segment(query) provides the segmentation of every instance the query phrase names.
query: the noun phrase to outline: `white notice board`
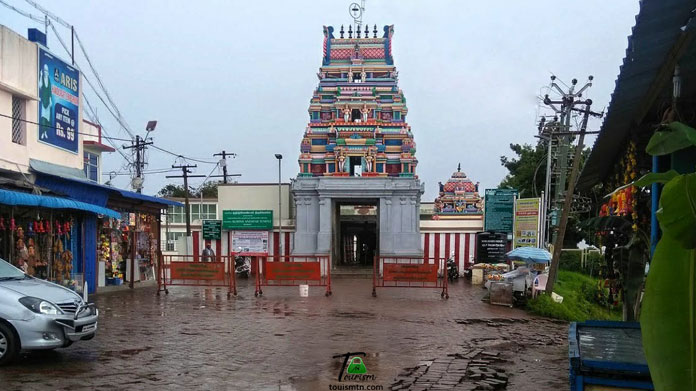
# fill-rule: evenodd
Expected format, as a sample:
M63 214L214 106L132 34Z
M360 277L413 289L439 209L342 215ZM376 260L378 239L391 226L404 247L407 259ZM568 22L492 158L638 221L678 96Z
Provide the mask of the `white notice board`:
M236 253L243 253L268 254L268 243L269 239L267 231L231 231L232 245L232 251Z

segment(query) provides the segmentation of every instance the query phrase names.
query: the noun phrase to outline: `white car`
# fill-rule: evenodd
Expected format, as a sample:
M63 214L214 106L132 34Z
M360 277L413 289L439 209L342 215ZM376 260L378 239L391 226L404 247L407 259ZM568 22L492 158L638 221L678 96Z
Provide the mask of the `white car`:
M20 351L54 349L71 345L74 341L91 339L95 336L97 328L98 312L96 305L88 303L79 295L73 291L53 283L31 277L0 258L0 366L10 363Z

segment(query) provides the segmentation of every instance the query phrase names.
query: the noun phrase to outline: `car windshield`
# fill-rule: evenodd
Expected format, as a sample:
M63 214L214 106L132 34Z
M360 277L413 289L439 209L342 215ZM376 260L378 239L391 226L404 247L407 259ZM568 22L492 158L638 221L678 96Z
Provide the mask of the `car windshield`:
M13 266L7 262L0 258L0 280L15 279L23 279L26 275L19 269Z

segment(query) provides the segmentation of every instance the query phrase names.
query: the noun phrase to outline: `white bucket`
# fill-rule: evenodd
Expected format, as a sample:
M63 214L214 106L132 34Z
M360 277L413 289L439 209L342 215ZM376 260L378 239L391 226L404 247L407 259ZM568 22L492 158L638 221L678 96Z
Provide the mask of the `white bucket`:
M300 297L308 297L309 291L309 285L304 284L300 284L302 285L299 285Z

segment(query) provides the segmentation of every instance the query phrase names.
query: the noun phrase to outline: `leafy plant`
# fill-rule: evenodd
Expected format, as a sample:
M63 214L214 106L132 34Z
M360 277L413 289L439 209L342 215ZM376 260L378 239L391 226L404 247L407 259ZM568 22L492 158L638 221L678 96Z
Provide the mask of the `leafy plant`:
M656 247L647 280L640 321L642 330L644 350L656 390L685 390L696 391L696 174L675 175L670 172L662 177L644 177L636 182L644 186L659 180L666 180L660 199L657 215L663 235ZM696 145L696 130L682 123L674 122L665 126L654 134L645 150L652 155L665 155Z
M539 295L535 299L527 301L527 308L533 313L544 316L571 321L584 321L589 319L598 320L620 320L621 312L606 304L607 290L604 286L603 281L580 273L563 270L559 270L559 277L554 291L563 297L562 303L554 302L550 295Z
M612 275L615 268L618 272L623 302L624 321L635 321L637 317L639 297L644 279L645 264L649 254L648 250L650 241L647 234L637 225L635 231L630 220L621 216L602 216L588 219L581 225L586 229L590 229L594 231L613 231L625 238L625 244L619 247L607 246L607 257L606 273L608 277ZM656 175L654 179L662 179L662 176Z
M659 156L666 155L691 146L696 145L696 133L693 128L680 122L672 122L662 126L651 138L646 148L646 152L653 156Z

